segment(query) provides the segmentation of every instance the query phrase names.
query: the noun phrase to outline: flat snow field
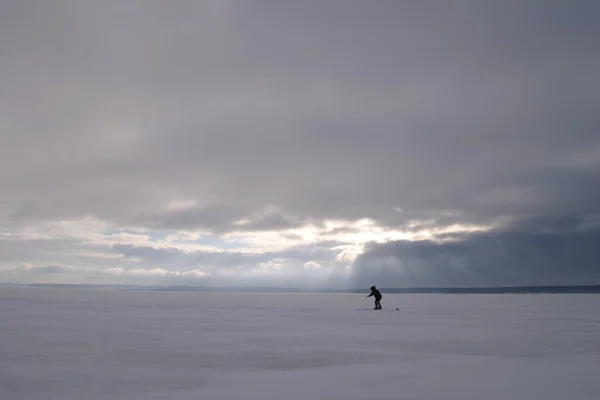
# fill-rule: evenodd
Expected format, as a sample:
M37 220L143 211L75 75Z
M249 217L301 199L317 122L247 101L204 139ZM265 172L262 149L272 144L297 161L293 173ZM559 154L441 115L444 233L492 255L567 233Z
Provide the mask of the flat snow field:
M0 400L10 400L229 399L292 400L362 399L529 400L600 400L600 295L406 295L384 295L382 312L372 310L372 300L361 294L259 294L17 288L0 288Z

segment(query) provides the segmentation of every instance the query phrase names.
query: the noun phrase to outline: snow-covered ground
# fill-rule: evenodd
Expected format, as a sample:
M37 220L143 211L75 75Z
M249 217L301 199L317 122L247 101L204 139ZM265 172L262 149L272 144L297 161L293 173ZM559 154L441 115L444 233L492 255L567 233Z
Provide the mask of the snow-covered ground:
M0 399L5 400L233 399L288 400L367 399L556 400L600 399L600 295L388 295L384 295L382 311L372 311L372 300L356 294L261 294L0 288Z

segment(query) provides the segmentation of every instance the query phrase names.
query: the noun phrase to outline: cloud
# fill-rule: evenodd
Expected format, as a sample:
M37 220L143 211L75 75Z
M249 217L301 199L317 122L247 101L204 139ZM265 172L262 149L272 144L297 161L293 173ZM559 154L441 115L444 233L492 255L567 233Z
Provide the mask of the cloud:
M448 242L416 241L399 241L373 245L355 261L351 281L355 286L362 287L369 284L392 287L446 287L548 285L558 285L565 284L582 285L600 282L600 246L600 230L590 231L547 231L543 223L542 230L516 231L495 231L475 234L461 240Z
M210 253L225 268L236 268L237 259L222 249L273 255L294 247L306 253L289 262L307 274L306 261L344 268L360 255L365 242L450 239L506 224L524 224L540 215L578 219L582 230L595 226L600 209L598 114L600 56L598 52L600 7L588 1L503 1L501 5L471 0L442 4L435 2L281 2L277 4L217 2L127 2L108 0L93 4L10 2L0 4L0 90L0 229L0 269L27 262L37 265L72 265L76 268L118 268L108 245L175 249L142 254L158 258L146 268L170 268L157 262L190 262L183 248ZM319 248L326 241L336 242L337 250ZM320 258L310 258L312 242L316 252L328 253Z
M104 275L105 274L120 276L124 275L127 276L147 276L170 277L188 277L200 278L206 276L205 272L198 270L174 271L166 270L161 268L141 269L125 269L118 267L114 268L108 268L101 271Z
M12 271L14 273L23 272L27 272L35 274L58 274L73 273L74 271L72 267L68 266L51 265L43 266L35 266L26 263L21 265L17 268Z
M304 269L309 270L314 270L319 269L321 268L320 264L312 261L311 261L304 263Z

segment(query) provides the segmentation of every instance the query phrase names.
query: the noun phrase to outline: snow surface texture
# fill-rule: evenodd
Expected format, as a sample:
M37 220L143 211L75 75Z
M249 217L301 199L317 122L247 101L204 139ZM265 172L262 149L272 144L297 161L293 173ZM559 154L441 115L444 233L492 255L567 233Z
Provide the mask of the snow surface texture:
M597 400L600 392L600 295L388 295L384 295L382 312L372 310L372 300L356 294L252 294L0 288L0 400L197 399L325 400L330 399L449 399Z

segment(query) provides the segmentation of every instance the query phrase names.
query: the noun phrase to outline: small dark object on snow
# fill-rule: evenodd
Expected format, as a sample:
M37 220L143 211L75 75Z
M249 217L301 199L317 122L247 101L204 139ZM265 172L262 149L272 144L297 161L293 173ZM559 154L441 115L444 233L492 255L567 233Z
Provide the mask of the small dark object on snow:
M396 311L400 310L398 309L400 308L396 308Z
M371 289L371 292L367 297L375 296L375 310L381 310L382 308L380 302L382 298L382 295L379 290L377 290L375 286L373 286L369 289Z

